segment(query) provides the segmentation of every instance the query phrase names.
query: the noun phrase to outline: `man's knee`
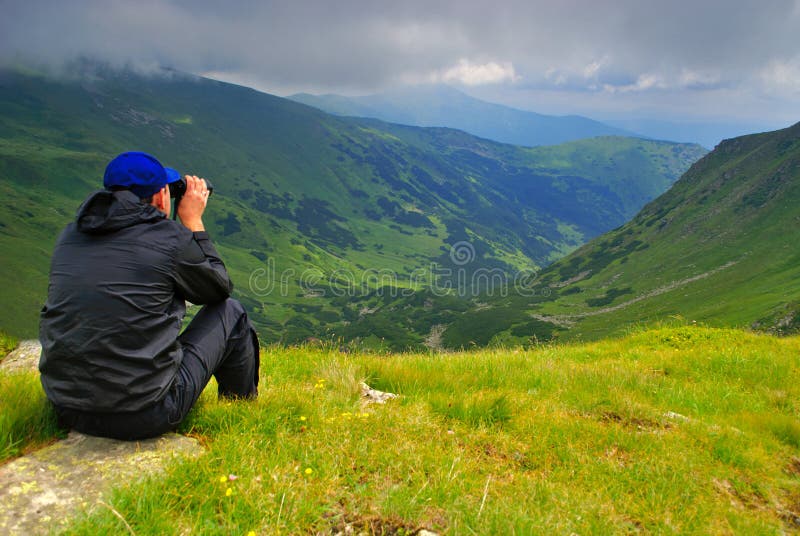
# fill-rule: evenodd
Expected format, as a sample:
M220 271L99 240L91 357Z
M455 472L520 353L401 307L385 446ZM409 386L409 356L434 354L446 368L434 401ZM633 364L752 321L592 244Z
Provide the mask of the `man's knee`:
M232 329L240 323L247 314L243 306L238 300L231 298L225 300L217 303L204 306L201 315L220 318L227 329Z
M224 303L227 317L234 327L232 333L235 337L237 333L245 337L249 335L252 338L256 354L258 354L259 343L257 335L253 326L249 320L246 311L243 306L239 301L229 297Z

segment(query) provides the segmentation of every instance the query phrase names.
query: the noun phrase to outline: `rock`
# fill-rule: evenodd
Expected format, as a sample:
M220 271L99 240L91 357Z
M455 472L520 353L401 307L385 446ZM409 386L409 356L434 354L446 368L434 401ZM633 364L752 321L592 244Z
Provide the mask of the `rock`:
M443 333L445 332L447 326L442 324L435 324L431 326L431 329L428 335L425 339L423 343L425 346L432 350L440 350L442 346Z
M672 411L668 411L663 415L667 418L675 420L687 421L687 422L691 420L690 418L681 414Z
M11 371L20 371L37 370L40 356L42 348L38 340L24 340L19 343L19 346L0 361L0 371L10 372Z
M127 483L162 470L167 462L176 457L198 455L204 450L196 439L174 434L169 434L153 439L135 442L129 442L89 436L71 431L67 439L20 458L0 467L0 534L46 534L60 531L68 518L83 508L108 508L100 502L112 486Z
M397 397L399 395L392 393L384 392L370 388L365 382L361 382L360 387L365 404L384 404L389 400Z

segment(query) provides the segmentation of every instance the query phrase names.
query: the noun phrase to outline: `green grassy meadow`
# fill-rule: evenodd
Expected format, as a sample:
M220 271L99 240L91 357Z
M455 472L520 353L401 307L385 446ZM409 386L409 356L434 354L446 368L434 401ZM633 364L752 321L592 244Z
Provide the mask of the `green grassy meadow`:
M350 527L371 534L411 534L423 527L443 534L607 534L611 533L778 534L800 529L800 337L780 338L734 330L675 324L633 331L621 338L581 344L541 345L531 349L501 348L449 353L340 353L336 344L262 349L261 393L256 403L218 401L212 384L180 430L201 439L208 451L200 458L175 464L163 475L120 484L109 501L137 534L263 534L332 533ZM56 430L33 372L23 377L0 374L1 442L14 441L14 450L0 444L5 457L25 449L27 443L47 441L40 432ZM79 515L68 528L68 534L122 533L128 530L110 510L101 509ZM359 381L402 396L384 405L361 406ZM9 404L9 391L27 392Z

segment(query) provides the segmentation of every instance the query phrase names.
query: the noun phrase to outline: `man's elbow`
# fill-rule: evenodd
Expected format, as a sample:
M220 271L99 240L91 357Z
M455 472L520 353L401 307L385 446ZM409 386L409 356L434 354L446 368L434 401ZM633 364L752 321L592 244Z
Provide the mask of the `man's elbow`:
M228 279L223 292L224 295L220 301L224 300L230 297L231 297L233 290L233 285L232 280Z
M226 300L232 295L233 285L229 279L225 278L217 281L213 284L204 285L203 288L195 288L194 292L188 293L187 297L191 303L198 305L206 305L215 304Z
M223 301L227 299L232 295L233 289L233 284L231 280L226 277L220 283L217 287L217 292L213 303L217 303Z

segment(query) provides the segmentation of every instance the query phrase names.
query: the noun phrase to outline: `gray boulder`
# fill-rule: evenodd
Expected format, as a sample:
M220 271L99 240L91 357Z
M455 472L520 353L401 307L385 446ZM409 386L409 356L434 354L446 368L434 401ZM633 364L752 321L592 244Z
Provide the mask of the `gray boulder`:
M114 484L128 483L162 470L167 463L178 457L197 456L204 450L196 439L174 434L168 434L151 440L128 442L94 437L72 432L68 438L10 462L0 467L0 534L46 534L59 532L73 515L80 511L101 508L114 509L105 497Z
M16 371L37 370L40 355L42 349L38 340L22 340L16 348L0 361L0 371L12 372Z

